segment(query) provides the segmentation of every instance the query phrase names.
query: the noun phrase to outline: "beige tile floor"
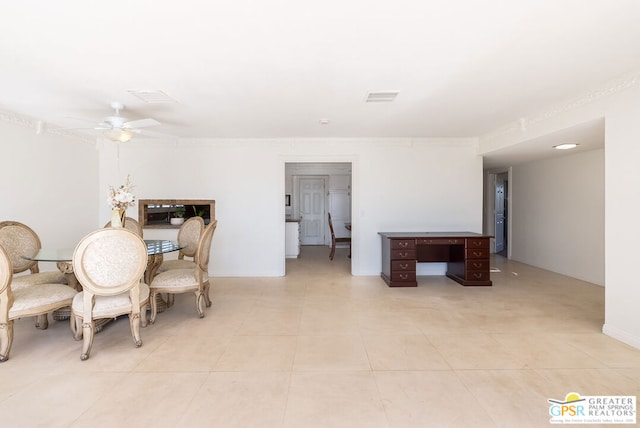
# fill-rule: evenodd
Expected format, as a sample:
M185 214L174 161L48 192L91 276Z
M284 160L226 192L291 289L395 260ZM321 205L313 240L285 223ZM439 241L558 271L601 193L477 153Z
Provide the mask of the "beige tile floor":
M562 399L569 391L587 395L640 395L640 351L601 334L604 310L604 288L497 257L491 263L502 271L492 274L494 287L464 287L443 277L423 277L416 288L388 288L379 277L351 277L345 250L340 250L332 263L326 247L303 247L301 259L287 261L287 276L280 278L213 278L212 303L204 319L197 319L192 295L177 296L176 305L158 316L157 323L142 330L143 347L134 348L126 319L116 321L95 337L91 359L80 362L81 343L73 341L67 322L52 322L46 331L35 330L32 318L16 321L15 338L10 360L0 366L0 427L323 427L527 427L549 426L548 398Z

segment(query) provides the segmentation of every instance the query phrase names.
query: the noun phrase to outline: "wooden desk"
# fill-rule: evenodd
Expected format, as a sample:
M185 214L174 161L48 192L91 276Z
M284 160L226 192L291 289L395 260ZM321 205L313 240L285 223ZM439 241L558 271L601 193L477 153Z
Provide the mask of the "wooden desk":
M382 237L382 269L381 276L390 287L406 287L417 286L416 271L416 263L423 262L447 262L446 276L465 286L491 286L490 274L489 245L491 236L467 232L378 232Z

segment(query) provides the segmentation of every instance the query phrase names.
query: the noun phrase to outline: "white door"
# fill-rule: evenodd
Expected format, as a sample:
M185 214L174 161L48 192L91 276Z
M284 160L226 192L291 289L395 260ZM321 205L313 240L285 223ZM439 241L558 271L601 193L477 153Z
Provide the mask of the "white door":
M324 245L325 223L327 223L325 216L325 179L321 178L307 178L301 177L299 180L299 196L300 222L300 237L301 245Z

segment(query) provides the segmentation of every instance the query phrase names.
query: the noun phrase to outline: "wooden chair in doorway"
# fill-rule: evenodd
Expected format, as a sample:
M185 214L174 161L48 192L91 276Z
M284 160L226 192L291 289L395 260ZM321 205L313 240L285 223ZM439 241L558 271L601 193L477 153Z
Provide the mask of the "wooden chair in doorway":
M340 237L336 238L334 230L330 213L328 213L328 222L330 230L331 236L331 249L329 257L332 261L334 258L337 243L348 243L351 251L351 237ZM350 250L349 257L352 255Z

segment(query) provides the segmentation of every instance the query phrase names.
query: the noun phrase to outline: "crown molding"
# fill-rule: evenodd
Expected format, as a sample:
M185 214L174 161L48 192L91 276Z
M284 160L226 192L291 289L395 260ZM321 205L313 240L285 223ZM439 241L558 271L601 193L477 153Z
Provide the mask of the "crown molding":
M0 111L0 121L23 127L27 127L36 130L36 125L33 119L11 112L5 111Z
M28 128L32 130L37 134L41 134L45 133L65 137L77 139L86 142L94 143L96 139L86 135L72 131L58 128L47 127L45 122L26 116L4 110L0 110L0 122L5 122L17 126Z
M604 85L587 93L553 105L548 109L517 120L506 124L495 130L485 134L480 138L484 141L490 141L514 133L526 133L528 126L537 124L557 117L568 112L578 109L610 96L624 91L640 84L640 69L632 72L611 80Z

